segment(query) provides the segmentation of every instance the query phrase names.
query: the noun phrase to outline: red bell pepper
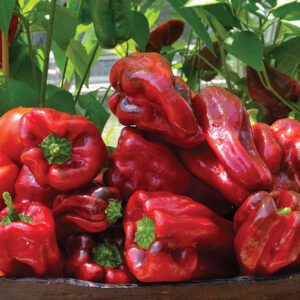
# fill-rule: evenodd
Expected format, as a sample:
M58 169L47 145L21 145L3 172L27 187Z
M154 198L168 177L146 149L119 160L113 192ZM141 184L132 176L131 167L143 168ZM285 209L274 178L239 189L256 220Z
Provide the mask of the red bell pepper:
M197 117L205 132L207 142L223 165L226 171L234 181L235 181L241 186L248 190L253 190L263 188L270 186L272 179L271 173L259 154L254 143L252 130L247 112L240 98L220 87L211 86L204 89L191 100Z
M203 141L205 137L202 129L197 122L192 109L188 103L175 89L175 80L169 63L164 57L157 53L146 53L136 52L116 62L112 68L110 74L110 81L116 92L109 98L108 103L112 113L116 115L122 125L133 125L141 130L154 133L163 140L185 148L191 148Z
M24 148L21 158L22 163L27 166L35 178L37 183L43 186L48 185L60 191L64 191L81 187L87 184L98 174L106 159L108 152L106 147L96 126L85 117L78 115L72 115L49 108L35 108L23 115L20 121L20 135Z
M3 192L8 192L13 196L15 193L15 189L14 185L20 172L18 166L10 160L10 159L5 153L1 152L0 153L0 194L2 195ZM5 205L2 199L0 199L0 209L4 209Z
M236 213L234 217L235 237L235 248L242 275L254 275L261 276L270 275L278 273L282 274L291 272L300 271L300 194L293 191L285 190L278 190L271 193L261 191L250 195Z
M132 277L123 262L122 257L117 246L118 245L105 243L97 242L92 235L86 234L82 234L78 235L72 235L67 239L66 246L67 259L65 266L65 272L67 276L78 279L96 282L101 282L109 284L122 284L129 283L133 281Z
M233 248L233 223L217 215L206 207L188 197L180 196L167 192L152 192L136 191L129 200L124 212L123 227L126 235L125 244L125 255L128 268L139 281L146 282L174 282L190 280L227 277L233 276L236 272L235 256Z
M86 190L63 194L59 194L55 199L53 203L53 213L55 218L57 230L57 235L60 240L64 239L71 234L88 232L93 233L104 231L122 217L122 207L121 198L119 192L116 188L112 187L99 186L97 187L93 187Z
M59 248L56 240L55 229L55 225L52 213L50 209L40 204L34 204L24 203L13 206L12 200L7 192L3 194L7 207L0 212L0 268L7 276L22 277L32 276L43 277L57 277L62 276L62 260Z
M144 138L140 131L129 127L124 127L121 132L116 149L109 157L108 169L104 175L104 180L108 185L117 187L120 191L124 201L127 201L132 194L137 190L154 191L167 191L182 195L187 195L211 208L222 215L231 210L231 205L217 192L206 184L197 179L183 167L172 148L164 144Z

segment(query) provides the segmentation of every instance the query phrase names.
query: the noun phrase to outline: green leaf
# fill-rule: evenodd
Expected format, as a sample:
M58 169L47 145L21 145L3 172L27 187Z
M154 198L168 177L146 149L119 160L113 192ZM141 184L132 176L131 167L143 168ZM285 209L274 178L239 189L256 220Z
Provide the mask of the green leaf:
M145 48L147 44L149 37L150 34L148 21L144 14L134 11L132 11L133 25L134 31L133 29L132 35L132 39L136 42L138 46L141 51L145 51Z
M4 82L4 83L0 88L0 115L13 108L18 106L29 107L37 107L39 103L38 96L34 89L25 82L16 80L9 80Z
M241 61L248 65L249 65L258 71L263 71L263 44L261 40L257 36L254 32L246 31L234 32L232 31L229 36L229 37L224 40L224 46L227 51L232 55Z
M286 2L282 5L277 6L271 9L271 11L274 16L275 17L279 18L283 18L287 15L296 11L300 11L300 2L295 0L293 1L284 1Z
M183 6L187 7L200 6L204 5L208 5L220 3L226 3L226 1L224 0L190 0Z
M300 20L294 20L296 21L290 20L292 21L286 20L281 20L282 24L290 30L292 34L295 34L300 35Z
M78 99L78 103L85 111L85 115L96 125L101 133L109 117L109 114L100 102L98 101L97 96L97 91L94 91L83 95L80 95Z
M47 88L47 107L50 107L56 109L60 111L65 112L72 114L76 114L75 105L73 97L71 93L64 89L57 87L53 85L48 85Z
M16 0L0 0L0 30L2 30L7 37L8 35L9 26L14 9L14 8L16 4Z

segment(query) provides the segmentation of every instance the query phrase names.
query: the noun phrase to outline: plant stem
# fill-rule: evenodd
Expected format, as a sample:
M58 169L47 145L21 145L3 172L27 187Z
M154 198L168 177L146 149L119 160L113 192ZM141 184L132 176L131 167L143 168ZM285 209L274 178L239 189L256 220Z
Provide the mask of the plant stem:
M50 5L50 16L48 30L47 34L46 45L44 63L42 77L41 87L39 101L40 99L40 107L45 107L46 105L46 92L47 84L48 72L50 56L51 46L53 33L56 4L56 0L51 0Z
M75 103L75 105L78 101L79 95L80 97L81 90L84 84L89 73L90 69L95 57L99 47L99 44L97 43L94 49L89 62L87 66L86 70L83 77L77 90L76 96L74 101Z
M1 35L2 33L2 70L3 74L8 77L9 75L9 45L8 36L5 35L3 31L1 34L1 30L0 33Z

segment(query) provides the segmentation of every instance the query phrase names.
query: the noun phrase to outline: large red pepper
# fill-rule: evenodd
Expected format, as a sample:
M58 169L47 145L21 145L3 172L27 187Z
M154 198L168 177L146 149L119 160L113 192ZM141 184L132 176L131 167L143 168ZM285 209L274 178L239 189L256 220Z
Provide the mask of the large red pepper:
M63 191L82 187L88 183L98 174L106 159L108 151L96 126L85 117L78 115L72 115L49 108L35 108L23 115L20 121L20 135L24 148L21 158L22 163L27 166L32 173L38 184L42 185L48 185L58 190Z
M147 139L136 129L128 127L124 127L121 132L116 149L110 156L108 166L108 170L104 175L104 179L108 185L115 186L121 191L123 201L127 201L132 194L137 190L154 191L167 191L182 195L187 195L204 204L222 214L229 211L231 207L223 198L220 194L193 176L186 170L170 147L158 142Z
M93 233L104 231L122 217L122 207L121 198L118 190L113 187L98 186L96 187L92 187L86 190L63 194L59 194L55 199L53 203L53 213L55 218L57 230L57 235L59 239L64 239L69 235L76 233L88 232Z
M109 284L123 284L133 282L132 276L124 264L121 253L116 244L97 242L93 236L89 234L81 234L79 235L71 235L67 240L66 245L67 261L66 259L65 270L66 276L78 279L96 282L103 282Z
M261 276L270 275L277 273L284 273L300 271L300 194L293 191L285 190L278 190L271 193L263 191L250 195L236 213L234 218L235 236L235 248L242 275L257 275Z
M15 189L14 185L16 180L17 180L19 173L20 172L18 166L10 160L10 158L5 154L1 152L0 153L0 194L1 196L3 192L8 192L12 195L16 194L15 193ZM5 207L4 203L2 199L0 199L0 209L2 209Z
M0 212L0 269L8 276L24 277L28 276L47 277L51 276L56 277L62 276L62 268L63 266L60 251L56 240L55 229L55 225L53 215L50 209L40 204L32 204L28 203L18 204L14 207L10 195L4 192L4 199L8 207L4 209Z
M206 88L199 93L191 100L197 117L205 132L207 141L211 148L223 165L226 171L232 179L247 190L254 190L260 188L267 188L271 183L272 177L270 171L260 156L254 143L252 130L247 112L240 98L220 87L212 86Z
M139 281L148 282L174 282L198 279L216 278L232 276L236 273L233 245L233 224L217 215L206 207L188 197L180 196L167 192L152 192L136 191L129 200L124 212L123 226L126 236L125 245L127 265L132 273Z
M195 146L204 140L204 135L202 129L197 122L191 107L184 97L177 92L175 88L175 79L169 63L164 57L157 53L146 53L136 52L116 62L112 68L110 74L110 81L116 92L108 100L111 111L115 114L123 125L134 125L141 130L155 133L157 137L185 148L190 148Z
M250 96L253 102L260 104L263 108L265 115L269 118L268 122L272 122L276 120L287 116L290 111L290 109L283 103L270 91L266 89L261 81L260 77L258 72L249 66L246 66L246 74L248 90ZM297 81L288 75L281 72L270 66L269 64L265 63L266 72L270 83L273 89L282 97L286 100L297 101L298 99L300 90Z

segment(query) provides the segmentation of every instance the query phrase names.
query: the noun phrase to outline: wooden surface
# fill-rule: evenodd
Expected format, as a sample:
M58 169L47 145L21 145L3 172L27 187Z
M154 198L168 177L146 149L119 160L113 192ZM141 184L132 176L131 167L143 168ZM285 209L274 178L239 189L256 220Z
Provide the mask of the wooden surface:
M168 299L184 299L188 300L193 299L220 299L224 300L229 299L243 299L247 300L254 299L262 300L267 299L300 299L300 274L292 274L288 276L269 278L237 278L229 280L219 280L206 282L192 283L168 284L116 285L107 285L69 279L60 279L52 280L27 278L21 279L14 279L0 278L0 299L10 300L27 299L33 300L38 299L48 300L49 299L86 299L90 300L95 299L141 299L145 300Z

